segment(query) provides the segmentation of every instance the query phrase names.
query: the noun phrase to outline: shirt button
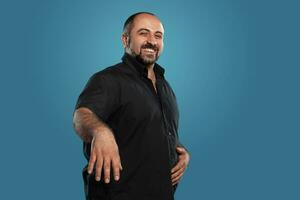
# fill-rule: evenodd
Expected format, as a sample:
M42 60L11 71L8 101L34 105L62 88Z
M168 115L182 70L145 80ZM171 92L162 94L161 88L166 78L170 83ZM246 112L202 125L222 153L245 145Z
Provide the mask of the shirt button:
M171 135L172 135L170 131L168 134Z

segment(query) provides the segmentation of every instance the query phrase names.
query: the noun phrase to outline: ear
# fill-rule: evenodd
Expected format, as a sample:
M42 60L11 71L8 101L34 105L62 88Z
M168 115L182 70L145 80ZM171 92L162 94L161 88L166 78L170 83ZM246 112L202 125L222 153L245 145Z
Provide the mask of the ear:
M129 40L128 34L127 36L124 32L121 37L122 43L124 48L127 48L128 46L128 38Z

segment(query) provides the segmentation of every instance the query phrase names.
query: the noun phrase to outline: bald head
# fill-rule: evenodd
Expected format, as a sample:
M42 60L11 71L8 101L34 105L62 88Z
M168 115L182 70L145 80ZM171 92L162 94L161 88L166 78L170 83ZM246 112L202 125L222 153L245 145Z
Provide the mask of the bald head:
M123 26L123 34L130 35L130 33L134 25L134 22L136 18L147 15L149 16L149 15L155 18L159 21L160 21L158 17L154 14L149 12L139 12L134 14L129 17L128 17Z

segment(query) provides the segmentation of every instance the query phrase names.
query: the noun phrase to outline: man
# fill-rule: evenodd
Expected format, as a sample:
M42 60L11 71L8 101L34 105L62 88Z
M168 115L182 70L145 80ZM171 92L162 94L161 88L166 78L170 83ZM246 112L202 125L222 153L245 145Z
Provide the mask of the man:
M189 163L189 155L187 151L178 141L178 110L175 96L169 84L164 78L164 69L156 63L163 49L164 28L159 19L152 13L142 12L131 16L125 21L122 37L122 41L125 51L122 62L94 74L79 97L74 114L74 128L84 142L84 153L89 162L83 171L86 199L92 200L173 200L176 187Z

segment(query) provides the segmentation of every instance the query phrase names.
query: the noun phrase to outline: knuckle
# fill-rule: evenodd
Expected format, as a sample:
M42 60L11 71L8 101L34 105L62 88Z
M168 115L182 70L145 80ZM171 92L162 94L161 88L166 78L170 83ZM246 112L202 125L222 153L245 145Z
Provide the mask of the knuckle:
M119 168L120 164L120 162L118 161L114 161L112 162L113 168Z
M102 167L102 165L101 164L97 164L96 166L96 170L97 169L101 171Z
M89 165L94 165L95 161L94 159L90 159L89 161Z
M92 160L96 160L96 155L95 154L91 154L90 158L90 162Z
M104 164L105 168L110 168L110 162L105 161Z
M104 157L104 165L107 167L111 166L110 165L110 160L107 156L105 159Z
M108 171L109 173L110 169L109 167L105 167L104 169L107 173Z
M96 164L97 166L98 167L103 165L103 164L102 160L97 160Z

